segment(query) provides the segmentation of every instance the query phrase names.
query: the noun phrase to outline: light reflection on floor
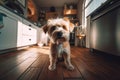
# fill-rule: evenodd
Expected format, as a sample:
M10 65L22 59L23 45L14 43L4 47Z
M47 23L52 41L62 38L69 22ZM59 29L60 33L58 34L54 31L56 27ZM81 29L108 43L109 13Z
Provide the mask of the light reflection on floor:
M41 47L38 48L38 45L36 49L36 45L35 47L30 48L30 51L33 53L38 53L45 54L49 54L49 46L45 46Z

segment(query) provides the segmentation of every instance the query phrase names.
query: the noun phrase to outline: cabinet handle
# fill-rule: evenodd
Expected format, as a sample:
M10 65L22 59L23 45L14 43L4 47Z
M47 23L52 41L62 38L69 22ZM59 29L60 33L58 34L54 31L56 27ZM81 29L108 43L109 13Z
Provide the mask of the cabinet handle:
M28 40L31 41L31 39Z
M31 28L28 29L31 30Z
M33 25L28 25L31 26Z
M3 13L0 13L0 15L5 16L3 17L7 17L7 15Z

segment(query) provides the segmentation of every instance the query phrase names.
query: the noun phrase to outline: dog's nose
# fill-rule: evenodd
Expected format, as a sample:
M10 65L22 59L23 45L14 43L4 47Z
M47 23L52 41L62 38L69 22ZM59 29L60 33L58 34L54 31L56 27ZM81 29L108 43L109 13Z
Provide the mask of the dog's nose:
M59 38L62 37L63 32L62 34L62 32L58 32L57 35Z

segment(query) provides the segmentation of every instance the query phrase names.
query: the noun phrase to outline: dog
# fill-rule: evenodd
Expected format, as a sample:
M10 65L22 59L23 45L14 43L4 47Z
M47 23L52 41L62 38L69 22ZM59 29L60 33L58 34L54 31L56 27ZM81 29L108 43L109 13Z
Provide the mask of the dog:
M64 62L67 69L70 70L74 70L74 66L71 64L70 55L71 52L70 51L69 39L70 31L71 33L74 28L74 24L73 24L66 18L57 18L59 19L54 19L48 20L47 24L42 27L44 28L42 28L45 33L48 33L49 38L51 43L50 48L50 52L49 56L50 60L50 64L48 68L48 69L52 71L56 69L56 65L57 59L62 57L64 58Z

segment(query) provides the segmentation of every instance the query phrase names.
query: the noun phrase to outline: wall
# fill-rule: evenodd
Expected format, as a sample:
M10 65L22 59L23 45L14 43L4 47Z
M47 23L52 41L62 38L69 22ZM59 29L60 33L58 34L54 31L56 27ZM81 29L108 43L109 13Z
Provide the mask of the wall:
M77 7L78 15L77 15L81 25L82 23L82 9L83 1L85 0L79 0L79 3L78 1Z

